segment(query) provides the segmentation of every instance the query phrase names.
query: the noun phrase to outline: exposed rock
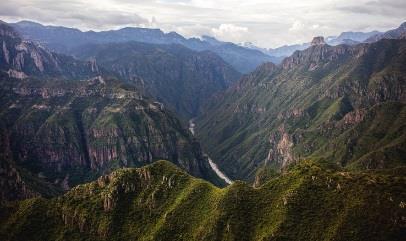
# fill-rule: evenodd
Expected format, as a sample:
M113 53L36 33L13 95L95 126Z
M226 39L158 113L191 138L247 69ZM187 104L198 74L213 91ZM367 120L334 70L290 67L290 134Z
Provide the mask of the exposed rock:
M141 92L155 97L159 102L152 103L151 109L161 108L165 105L174 110L183 117L188 118L192 118L201 112L203 103L214 94L218 93L226 89L240 77L240 73L236 71L222 59L213 53L207 51L197 52L179 45L154 45L136 42L130 42L126 43L118 43L102 45L90 45L85 48L81 48L75 55L85 60L90 60L92 65L97 63L100 66L109 71L117 73L121 79L136 86Z
M324 41L324 37L320 36L316 37L315 36L311 42L311 46L325 45L327 43Z
M364 109L358 109L356 110L355 110L346 114L343 118L341 122L342 122L347 125L353 125L359 123L363 120L365 115L368 112Z
M19 79L24 79L28 77L24 72L19 71L11 69L10 68L7 72L7 75L8 73L9 77Z
M0 202L6 200L13 200L31 198L40 196L39 193L31 189L29 185L23 179L20 173L12 163L4 159L0 159Z
M254 180L254 176L265 164L278 170L290 163L308 158L322 160L337 165L357 165L357 168L382 168L403 163L402 154L404 150L402 128L400 124L404 122L403 107L406 100L405 69L405 40L385 39L372 44L367 44L330 46L319 39L316 45L302 51L297 51L283 61L279 68L267 72L260 69L243 78L232 88L208 104L207 112L196 119L199 136L211 156L215 159L222 160L219 164L226 173L232 173L234 179ZM258 115L250 109L258 103L260 108L265 107L265 115ZM383 134L383 128L394 130L390 139ZM279 131L282 125L285 131Z
M2 44L3 50L4 59L8 65L10 62L10 57L9 52L6 45L5 41L3 39L3 46Z
M292 151L293 143L290 136L289 135L286 131L284 127L285 126L280 126L277 132L271 134L270 140L270 144L271 148L269 150L268 155L265 161L265 163L276 163L283 168L294 161L295 160Z
M91 77L99 74L99 70L95 62L82 62L66 56L55 54L35 43L23 40L15 30L3 22L4 23L0 23L0 40L2 44L2 48L0 50L0 57L5 60L0 62L0 71L8 72L10 77L17 78L25 78L25 76L30 76L53 77L75 79L86 77ZM24 75L20 74L15 73L24 73Z
M10 100L16 99L24 104L16 115L10 106L19 107L14 100L12 103L6 102L4 107L7 111L0 116L6 120L13 120L8 123L12 138L5 140L4 148L0 148L0 154L5 151L6 145L15 154L15 160L24 165L29 162L34 163L38 167L33 175L37 176L37 172L47 173L46 181L64 189L67 189L89 178L109 172L117 168L146 165L158 159L166 159L177 164L194 175L216 181L211 174L210 166L199 145L175 117L165 110L163 104L146 99L142 99L135 88L128 86L122 89L121 84L109 79L94 78L90 80L73 82L53 81L47 82L30 80L16 81L11 80L0 89ZM1 133L6 132L7 128L0 128ZM110 201L106 200L106 206L110 206Z

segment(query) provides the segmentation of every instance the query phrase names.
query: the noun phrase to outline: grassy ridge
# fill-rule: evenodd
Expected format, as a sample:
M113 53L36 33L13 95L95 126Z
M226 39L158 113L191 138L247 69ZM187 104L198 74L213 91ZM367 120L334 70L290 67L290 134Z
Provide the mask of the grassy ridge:
M404 234L405 198L406 177L404 169L396 169L378 172L346 172L324 169L310 161L305 161L298 165L289 169L285 174L270 179L256 189L242 182L237 182L224 189L220 189L202 180L193 178L168 162L160 161L140 169L120 169L91 183L78 186L63 196L52 199L37 198L6 205L1 208L0 238L4 240L191 240L392 240L399 240Z

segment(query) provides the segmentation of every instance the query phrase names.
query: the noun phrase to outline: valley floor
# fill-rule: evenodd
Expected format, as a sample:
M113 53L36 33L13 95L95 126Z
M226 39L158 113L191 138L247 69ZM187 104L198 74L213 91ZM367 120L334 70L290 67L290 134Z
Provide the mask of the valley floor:
M225 175L219 168L215 162L209 157L208 158L208 159L210 166L212 169L217 175L219 177L223 180L228 184L232 184L232 180ZM189 120L189 129L192 134L195 135L195 129L196 125L193 119Z

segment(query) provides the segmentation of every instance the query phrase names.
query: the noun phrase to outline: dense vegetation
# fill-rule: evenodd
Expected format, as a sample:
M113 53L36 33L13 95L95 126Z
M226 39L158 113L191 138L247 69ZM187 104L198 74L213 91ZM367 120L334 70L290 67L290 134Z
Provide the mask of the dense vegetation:
M267 63L243 78L223 95L209 103L204 114L197 119L198 134L204 146L211 156L228 175L235 179L253 180L258 171L267 166L278 170L292 163L309 158L330 165L346 166L350 168L385 168L405 164L406 143L405 128L406 118L405 114L406 90L406 40L382 40L376 43L352 46L342 45L332 47L325 44L317 44L303 51L298 51L290 57L285 59L280 67Z
M204 178L218 185L223 184L211 169L198 143L191 134L165 105L150 98L146 98L136 87L125 85L122 81L108 76L94 62L85 62L51 52L29 41L25 41L7 24L0 22L0 40L3 44L0 53L1 58L0 67L0 195L2 199L18 199L41 195L45 196L54 195L86 181L93 180L102 174L121 167L138 167L160 159L169 160L183 168L193 175Z
M215 54L209 51L197 52L189 49L180 45L157 45L134 42L116 43L98 45L90 45L82 46L75 51L75 56L85 60L90 59L94 59L98 65L111 72L116 73L121 80L135 85L142 91L160 101L187 120L198 115L201 110L201 106L208 101L210 97L224 90L240 78L240 73Z
M172 161L194 175L218 183L216 178L201 150L199 144L174 116L173 114L160 104L144 98L132 87L124 85L114 80L100 78L85 81L67 82L58 81L14 80L1 81L0 95L1 111L0 115L1 155L46 181L67 189L85 181L91 180L102 174L120 167L141 166L162 158Z
M327 170L307 160L289 170L283 175L269 180L257 188L253 188L242 182L237 182L226 188L219 189L204 181L193 178L168 162L161 161L139 169L121 169L107 176L100 177L97 181L76 187L63 196L51 199L36 198L5 205L1 209L0 238L4 240L191 240L375 240L400 240L405 234L405 195L404 190L406 183L404 169L394 169L383 172L345 172L337 170Z
M278 66L271 63L264 64L208 103L204 114L197 119L198 135L213 158L233 180L243 179L250 182L236 181L226 187L213 170L199 143L170 109L175 109L182 117L190 118L200 113L202 104L213 94L228 87L239 74L216 55L207 51L196 52L181 46L168 44L174 42L202 50L208 45L225 60L236 66L258 55L246 49L205 37L204 40L186 39L174 33L132 28L96 33L58 27L46 27L25 22L14 24L23 32L48 40L47 44L72 52L72 48L84 43L91 44L75 53L84 61L51 52L38 44L24 40L7 24L0 22L0 132L0 240L273 240L396 241L406 237L406 71L406 39L396 39L400 31L389 32L390 38L369 44L328 46L321 37L314 38L309 49L295 52ZM155 45L124 41L140 37L144 42L153 41ZM61 32L65 33L62 44L57 47ZM257 62L246 63L246 69L252 68ZM164 46L155 44L162 39ZM154 97L144 97L145 92Z

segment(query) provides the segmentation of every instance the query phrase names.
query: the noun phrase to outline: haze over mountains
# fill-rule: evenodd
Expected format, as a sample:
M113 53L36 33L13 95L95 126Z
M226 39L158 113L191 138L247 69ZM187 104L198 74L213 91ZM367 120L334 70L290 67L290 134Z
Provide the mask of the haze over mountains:
M90 31L88 32L83 32L77 29L62 27L45 26L33 22L24 21L12 24L25 38L41 42L49 48L55 51L67 54L71 54L74 49L82 45L89 44L93 44L112 43L134 41L155 44L179 44L197 51L209 50L217 54L230 64L240 72L245 73L252 71L258 65L264 62L272 61L272 57L256 50L247 49L232 43L221 42L212 38L204 37L201 39L195 38L187 39L175 32L165 33L158 29L134 28L127 28L116 30L97 32Z
M272 49L261 49L249 43L241 45L219 41L211 36L187 39L175 32L165 33L158 29L134 28L97 32L85 32L67 27L45 26L34 22L22 21L14 24L0 23L0 240L293 240L400 240L405 236L406 197L406 24L386 32L346 32L334 37L317 36L309 43ZM233 181L226 183L220 171ZM220 170L213 169L211 161L215 162Z
M209 179L213 178L214 183L221 185L220 180L211 169L198 144L175 116L161 103L143 97L141 92L106 74L93 62L84 62L62 55L53 53L33 43L25 41L7 24L1 23L0 28L2 46L0 53L3 60L0 65L1 73L1 130L2 141L1 156L4 170L13 170L13 181L7 181L7 172L3 178L1 194L3 198L14 198L47 194L47 187L37 189L36 186L51 186L66 189L116 168L124 166L140 166L158 159L171 160L195 175Z
M371 32L344 32L337 36L330 36L326 38L326 43L333 46L343 44L353 45L361 43L368 40L370 38L380 36L384 33L377 31L373 31ZM271 49L260 48L248 43L244 43L241 45L250 48L259 50L268 55L278 57L281 61L285 57L287 57L294 53L297 50L303 50L309 47L311 43L306 43L282 46L277 48L269 48ZM278 63L280 62L275 62Z
M196 51L209 50L217 54L234 67L238 71L242 73L246 73L253 70L262 63L268 62L280 63L284 57L290 56L294 51L306 49L310 43L283 46L271 49L260 48L250 43L245 43L238 45L228 42L222 42L210 36L203 36L200 38L192 38L188 39L175 32L165 33L158 29L136 28L129 27L118 30L96 32L92 31L84 32L76 29L59 26L46 26L30 21L22 21L10 24L17 29L25 38L40 42L55 51L72 55L71 51L79 46L91 43L105 43L135 41L140 42L156 44L180 44ZM361 43L371 37L382 34L376 30L371 32L344 32L336 36L331 36L326 39L327 44L333 45Z

